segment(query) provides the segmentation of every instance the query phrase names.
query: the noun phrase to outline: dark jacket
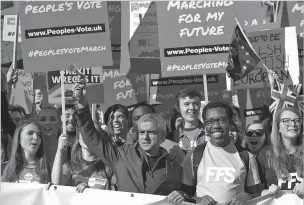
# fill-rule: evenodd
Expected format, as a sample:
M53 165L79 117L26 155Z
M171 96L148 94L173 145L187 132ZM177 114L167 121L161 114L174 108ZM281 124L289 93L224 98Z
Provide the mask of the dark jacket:
M138 193L147 193L144 180L146 171L144 164L147 159L147 157L143 150L139 147L128 144L125 144L119 147L113 145L110 138L106 135L100 135L96 130L92 120L89 108L83 108L85 109L80 109L75 112L75 117L78 127L80 130L84 143L88 146L89 150L97 155L108 166L113 169L117 179L118 187L118 191L122 191ZM157 161L165 160L166 168L165 179L157 185L149 194L166 195L179 188L182 169L180 165L163 149L163 156Z

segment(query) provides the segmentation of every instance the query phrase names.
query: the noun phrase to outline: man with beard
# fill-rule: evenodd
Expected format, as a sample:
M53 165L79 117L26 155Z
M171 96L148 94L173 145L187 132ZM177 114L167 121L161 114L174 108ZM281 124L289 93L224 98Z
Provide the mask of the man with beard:
M105 164L114 170L117 179L118 191L123 191L137 193L143 193L163 195L167 195L170 202L178 203L184 200L184 194L175 190L180 186L181 167L170 154L159 146L166 139L166 124L164 119L158 114L146 114L139 119L137 126L139 142L137 147L126 143L121 146L116 146L112 144L111 138L103 133L98 133L91 118L91 115L88 106L88 102L87 98L85 80L81 78L80 83L76 83L74 87L74 95L78 102L78 108L75 113L77 126L80 130L84 142L91 152L95 153Z
M210 205L218 203L230 205L242 205L252 198L257 186L260 182L257 165L254 157L251 157L247 151L238 151L231 139L229 132L231 129L233 115L233 111L229 105L222 102L209 102L203 109L202 117L205 124L207 135L210 136L210 141L200 145L187 155L183 164L183 177L182 182L188 190L192 188L192 194L195 193L195 199L199 204Z

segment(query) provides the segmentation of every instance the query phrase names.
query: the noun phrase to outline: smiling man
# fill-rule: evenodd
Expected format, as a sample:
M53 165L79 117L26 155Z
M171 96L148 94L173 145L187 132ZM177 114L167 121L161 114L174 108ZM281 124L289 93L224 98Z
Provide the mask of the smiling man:
M197 201L199 204L212 205L217 203L231 205L242 205L252 198L252 194L254 194L256 186L254 186L260 183L257 165L254 157L251 157L247 151L238 151L231 139L229 133L232 124L233 112L230 106L222 102L210 102L204 107L202 115L205 123L207 135L211 137L209 141L196 147L193 152L188 153L184 161L183 168L183 177L182 182L185 186L185 190L193 190L187 194L192 195L194 192Z
M172 138L174 142L179 143L179 145L185 152L189 152L195 147L205 141L204 132L204 128L203 123L199 120L198 116L200 112L201 102L201 95L197 90L193 89L182 89L178 94L176 98L176 104L175 109L181 114L183 121L182 125L179 129L175 130L171 133Z
M113 169L116 175L118 187L118 191L122 191L138 193L144 193L162 195L168 195L168 199L173 202L178 203L184 200L184 195L180 192L175 191L179 188L181 175L181 167L178 162L159 145L165 140L166 134L166 124L164 119L158 114L147 114L143 116L138 120L137 127L139 138L138 146L134 146L126 143L121 146L116 146L112 144L110 136L103 133L99 133L96 129L92 120L88 104L86 92L85 80L81 80L80 84L75 86L74 95L78 101L78 108L75 114L76 121L84 142L90 151L94 153L108 166Z

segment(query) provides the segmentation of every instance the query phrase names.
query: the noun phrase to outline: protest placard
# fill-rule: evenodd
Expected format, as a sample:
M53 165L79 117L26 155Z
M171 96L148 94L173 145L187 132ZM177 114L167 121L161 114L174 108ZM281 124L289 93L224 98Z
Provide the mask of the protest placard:
M286 24L286 26L296 26L296 29L298 37L298 47L299 61L299 65L302 73L304 69L303 62L303 52L304 54L303 48L304 30L303 32L304 19L303 21L304 6L303 1L287 1L289 2L284 2L284 4L287 4L287 12L288 16L286 16L281 20L284 21L288 21L284 24ZM302 79L301 83L303 81Z
M256 66L258 67L240 80L232 82L233 89L261 88L265 86L268 81L268 74L266 68L262 65L264 64L267 68L275 71L284 84L290 84L295 83L299 74L298 56L297 41L296 36L295 27L288 27L284 28L274 29L269 30L250 32L247 33L247 36L253 47L261 59L261 62Z
M111 66L103 66L104 69L120 69L121 48L121 2L117 1L109 1L108 3L107 1L108 15L110 32L110 36L112 49L112 53L113 65Z
M14 42L10 41L5 41L1 40L1 64L9 63L13 61L13 52ZM23 59L22 58L22 54L21 45L22 44L18 43L17 50L17 60ZM1 19L1 32L3 35L4 23L4 19L5 18Z
M258 120L262 114L264 105L269 106L271 102L271 97L270 91L266 88L253 88L255 89L250 89L238 90L237 93L238 99L240 103L239 104L241 112L241 117L243 122L247 124L248 123L254 120Z
M48 1L41 1L37 2L33 1L20 2L20 19L22 32L22 44L24 64L27 72L44 72L58 70L65 68L70 64L75 64L79 67L89 67L108 66L113 64L110 40L110 35L106 2L96 1L54 2Z
M156 2L152 1L132 1L130 2L122 2L122 47L122 61L120 69L122 73L132 73L155 74L160 74L160 58L159 47L158 24L156 5Z
M261 7L260 2L250 2L250 5L244 6L244 2L220 1L171 1L167 2L157 2L157 9L159 21L159 27L160 51L163 77L190 75L218 73L225 73L226 69L230 42L233 30L236 24L233 15L237 16L242 25L257 24L259 18L261 23L266 23L261 19L265 19L265 14L259 16L256 12L260 13L265 8L257 8L254 11L255 6Z
M18 105L22 106L25 110L27 114L31 114L33 102L34 95L33 88L33 74L31 73L25 73L24 70L18 70L20 69L17 70L18 80L15 85L15 88L11 90L10 104L13 105ZM2 68L2 72L7 73L9 69L9 68Z
M103 74L104 94L105 96L104 101L103 110L105 110L109 107L115 104L121 104L126 106L130 106L138 103L147 101L147 76L144 74L132 74L124 75L126 74L121 74L119 70L113 69L104 69Z
M16 25L16 21L17 15L6 15L4 16L3 27L2 40L5 41L15 41ZM21 33L20 24L19 22L18 35L18 42L21 42Z
M83 75L85 75L87 86L88 98L89 104L98 103L103 102L103 90L102 79L103 81L102 74L102 67L90 67L88 68L77 68L78 72ZM49 104L61 104L61 82L60 71L50 71L47 75L47 82L49 98ZM66 104L74 104L77 102L73 96L73 91L72 89L74 84L79 81L79 75L75 72L71 72L65 71L64 78L64 84L65 92Z
M181 89L193 88L200 92L203 101L204 97L204 83L203 76L193 76L179 77L165 78L161 78L156 74L152 74L150 82L150 95L149 104L161 104L155 107L156 111L160 113L164 118L169 119L171 116L172 112L171 112L176 102L176 96ZM226 79L225 75L207 75L208 96L209 100L223 100L222 94L222 90L226 89Z

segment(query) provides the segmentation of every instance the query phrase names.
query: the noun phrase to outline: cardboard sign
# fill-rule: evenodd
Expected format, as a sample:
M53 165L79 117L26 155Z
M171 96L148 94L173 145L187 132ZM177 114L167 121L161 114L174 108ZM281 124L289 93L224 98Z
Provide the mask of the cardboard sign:
M6 15L4 16L3 35L2 40L5 41L15 41L16 24L15 26L17 15ZM19 22L18 35L18 42L21 42L21 31L20 24Z
M133 1L129 2L122 2L122 56L121 54L122 60L120 70L123 73L160 74L161 71L160 66L159 37L158 32L158 22L156 6L156 2L152 1Z
M273 70L277 73L279 77L285 84L289 84L296 83L296 79L295 77L299 76L298 54L296 33L295 31L295 27L288 27L284 28L275 29L260 31L246 33L248 38L255 50L260 57L262 61L258 64L257 68L240 80L232 83L233 89L261 88L265 86L265 83L268 83L268 74L266 68L264 68L263 63L269 69Z
M169 119L172 113L171 112L176 102L176 96L181 89L192 88L196 89L201 95L204 100L204 83L203 76L189 76L183 77L165 78L161 78L157 74L151 75L150 86L150 97L149 104L161 104L155 107L156 111L160 113L165 119ZM207 75L208 87L208 97L210 101L215 100L223 100L222 94L222 90L224 90L226 86L226 79L225 75Z
M241 117L243 122L246 123L245 125L254 120L258 120L262 114L264 104L265 105L270 105L271 100L270 96L271 96L269 89L265 88L257 88L259 89L254 89L238 90L237 93L238 98L241 112Z
M22 42L24 65L27 72L44 72L58 70L65 68L70 64L75 64L79 67L89 67L108 66L113 64L111 50L107 6L106 2L90 1L62 2L39 1L41 2L28 1L26 2L20 2L20 17L22 33Z
M88 97L89 104L98 103L104 102L103 101L102 68L100 67L94 67L90 68L77 68L78 71L86 77ZM47 80L49 99L49 104L61 104L61 82L60 71L50 71L47 75ZM72 89L74 84L79 81L79 76L75 72L71 73L65 71L64 79L65 85L65 96L67 104L75 104L76 102L75 98L73 97L73 93Z
M303 1L295 1L297 2L292 1L288 1L287 3L286 1L288 13L288 26L296 26L296 29L298 37L298 47L299 61L299 65L302 73L304 69L303 62L303 58L304 50L303 52L304 30L303 26L304 24L303 16L304 10L304 6ZM299 81L301 82L304 80L303 79Z
M140 75L130 74L126 75L119 72L119 70L113 69L104 69L103 75L104 79L104 95L105 95L103 108L105 110L109 107L115 104L121 104L127 106L147 101L147 78L145 74L138 74Z
M304 6L303 1L287 1L286 4L287 4L288 16L289 26L296 26L296 30L298 35L303 38L304 36L303 26L304 24L303 16L304 10ZM282 20L283 22L283 19Z
M226 69L230 42L233 30L236 24L234 15L238 18L242 25L264 23L266 13L260 2L243 2L221 1L171 1L167 2L157 2L157 9L159 21L159 32L162 73L163 77L192 75L218 73L225 73Z
M121 48L121 2L115 1L109 1L111 2L107 2L109 24L111 36L110 35L111 41L112 51L113 65L111 66L103 66L104 69L118 69L120 68Z
M33 85L33 74L29 73L25 73L24 70L17 70L18 80L14 89L11 90L10 104L13 105L18 105L22 106L25 110L27 114L31 114L34 96ZM2 68L2 70L6 73L8 72L9 68Z

